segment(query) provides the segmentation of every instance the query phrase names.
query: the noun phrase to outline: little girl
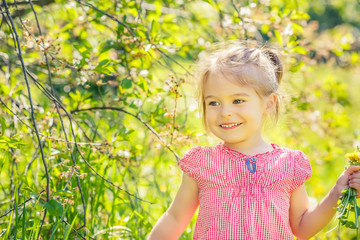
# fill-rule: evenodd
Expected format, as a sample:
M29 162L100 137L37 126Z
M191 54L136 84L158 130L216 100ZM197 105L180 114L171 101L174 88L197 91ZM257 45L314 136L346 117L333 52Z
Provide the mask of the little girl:
M223 141L209 148L198 146L190 149L180 161L180 166L184 173L180 188L172 204L156 224L148 239L155 240L166 240L177 239L186 228L199 205L199 211L193 239L210 240L222 239L267 240L283 240L294 239L294 235L301 239L308 239L325 227L336 212L337 202L343 190L350 186L360 192L360 167L353 166L344 171L326 197L313 209L309 209L309 202L304 183L311 175L311 167L308 159L301 151L289 149L265 142L262 136L262 128L265 118L273 112L277 116L279 111L277 90L282 76L282 66L278 57L273 51L262 48L250 48L236 41L206 55L199 60L200 99L205 128Z

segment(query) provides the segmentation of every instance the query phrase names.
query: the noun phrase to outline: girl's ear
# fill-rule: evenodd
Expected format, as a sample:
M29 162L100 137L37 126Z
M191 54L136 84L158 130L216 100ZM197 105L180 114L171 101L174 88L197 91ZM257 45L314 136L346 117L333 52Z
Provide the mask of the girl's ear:
M267 97L265 109L265 113L269 114L276 110L277 100L278 102L277 95L274 93L271 94L271 95Z

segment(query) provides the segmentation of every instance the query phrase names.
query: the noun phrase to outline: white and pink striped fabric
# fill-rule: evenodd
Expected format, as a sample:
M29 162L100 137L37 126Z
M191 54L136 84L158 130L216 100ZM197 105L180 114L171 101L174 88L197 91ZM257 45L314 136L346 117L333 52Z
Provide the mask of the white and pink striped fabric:
M199 196L200 208L193 239L200 240L230 239L259 240L280 240L294 239L289 220L289 202L291 193L306 181L311 175L311 166L306 156L300 151L280 147L272 143L274 149L269 152L252 156L247 156L228 148L221 142L215 146L209 147L203 147L199 146L191 148L180 161L180 168L197 182L199 189ZM257 157L256 172L251 174L245 163L248 157Z

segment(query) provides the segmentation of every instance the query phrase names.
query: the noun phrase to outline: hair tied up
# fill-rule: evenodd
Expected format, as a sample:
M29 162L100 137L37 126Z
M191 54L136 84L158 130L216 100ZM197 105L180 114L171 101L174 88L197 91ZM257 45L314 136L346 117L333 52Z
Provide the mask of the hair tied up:
M264 52L268 57L273 65L275 69L274 69L278 84L280 84L283 74L283 68L282 63L280 59L276 53L268 49L267 48Z

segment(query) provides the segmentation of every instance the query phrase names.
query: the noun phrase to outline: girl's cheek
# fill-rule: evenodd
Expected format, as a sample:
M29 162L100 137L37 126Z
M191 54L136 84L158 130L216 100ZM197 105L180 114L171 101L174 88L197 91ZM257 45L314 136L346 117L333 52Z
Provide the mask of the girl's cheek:
M210 107L206 109L206 111L208 114L212 114L217 111L216 108L217 107Z

